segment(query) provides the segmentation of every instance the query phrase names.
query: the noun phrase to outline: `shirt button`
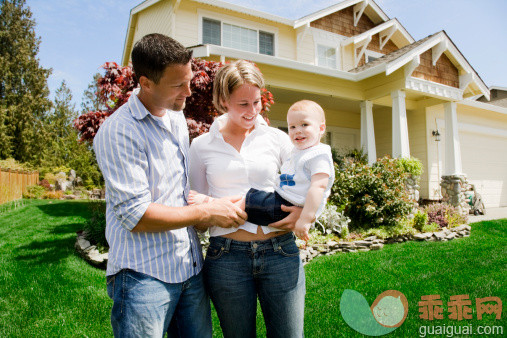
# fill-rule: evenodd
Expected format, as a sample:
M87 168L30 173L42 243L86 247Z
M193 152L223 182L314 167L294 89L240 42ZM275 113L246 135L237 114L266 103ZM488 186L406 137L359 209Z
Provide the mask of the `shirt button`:
M255 244L254 242L253 247L255 250L258 246L258 244L256 243Z

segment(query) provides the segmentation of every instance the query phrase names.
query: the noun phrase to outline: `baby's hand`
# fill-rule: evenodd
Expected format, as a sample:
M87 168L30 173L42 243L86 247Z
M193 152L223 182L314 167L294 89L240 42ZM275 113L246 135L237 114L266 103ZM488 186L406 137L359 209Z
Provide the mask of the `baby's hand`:
M307 241L309 240L309 230L311 226L311 223L302 222L300 218L296 223L295 225L294 232L296 236L302 240Z

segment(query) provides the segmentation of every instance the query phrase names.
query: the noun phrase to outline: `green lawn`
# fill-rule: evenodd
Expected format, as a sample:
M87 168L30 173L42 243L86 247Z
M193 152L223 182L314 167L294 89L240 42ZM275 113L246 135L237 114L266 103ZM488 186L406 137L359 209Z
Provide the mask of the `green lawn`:
M426 243L412 242L385 246L383 250L364 253L342 254L317 258L306 266L307 290L305 328L305 337L355 337L355 333L341 318L339 307L340 298L344 289L353 289L363 294L370 305L383 290L395 289L403 292L409 301L409 315L404 324L388 336L418 336L419 326L453 325L470 326L504 325L506 312L505 305L501 320L493 320L493 315L486 315L482 321L476 320L475 297L499 296L506 303L507 235L507 219L473 224L471 237L443 243ZM92 267L80 259L74 252L75 232L79 230L89 214L86 202L49 201L28 201L15 208L0 206L0 337L51 337L55 336L72 337L103 337L112 335L109 320L111 303L105 292L104 271ZM419 319L418 304L421 295L439 294L444 301L444 314L446 319L446 303L451 295L469 294L474 308L472 320L455 321L447 319L432 322ZM263 337L262 319L259 314L259 335ZM215 335L220 336L218 325L214 317Z

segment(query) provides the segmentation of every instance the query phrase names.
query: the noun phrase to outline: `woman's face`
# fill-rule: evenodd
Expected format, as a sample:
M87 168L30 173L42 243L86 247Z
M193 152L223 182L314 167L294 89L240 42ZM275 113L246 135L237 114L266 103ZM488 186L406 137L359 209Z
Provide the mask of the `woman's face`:
M229 121L236 127L247 130L252 129L255 125L256 118L262 108L261 97L261 91L257 86L250 84L243 84L234 90L227 101L222 104L227 109Z

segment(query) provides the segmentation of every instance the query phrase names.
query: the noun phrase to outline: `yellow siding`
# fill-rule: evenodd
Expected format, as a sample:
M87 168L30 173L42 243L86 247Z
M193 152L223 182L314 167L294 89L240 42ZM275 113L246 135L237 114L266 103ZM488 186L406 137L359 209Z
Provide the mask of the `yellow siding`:
M299 44L297 51L297 61L304 63L311 64L315 64L315 43L312 34L307 30L306 32L302 33L302 37Z
M373 109L374 128L377 157L382 157L386 155L392 155L392 113L390 108Z
M176 31L175 38L186 46L193 46L201 43L199 40L199 11L202 10L204 16L210 12L213 18L230 22L230 17L233 17L233 24L244 25L258 30L275 31L276 38L275 45L277 57L285 58L295 60L296 58L296 36L293 28L289 26L277 23L260 18L209 5L186 1L182 1L176 13Z
M428 188L428 174L426 169L428 164L427 157L427 143L426 120L425 109L418 109L420 110L407 111L407 122L409 135L410 155L418 159L423 163L424 172L421 177L420 186L420 197L427 199L429 195Z
M171 36L173 35L172 28L172 22L175 18L172 14L173 4L171 1L161 1L153 5L138 13L137 14L137 22L132 45L146 34L155 33L159 33Z

